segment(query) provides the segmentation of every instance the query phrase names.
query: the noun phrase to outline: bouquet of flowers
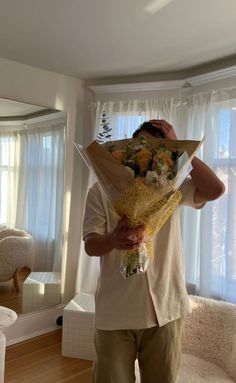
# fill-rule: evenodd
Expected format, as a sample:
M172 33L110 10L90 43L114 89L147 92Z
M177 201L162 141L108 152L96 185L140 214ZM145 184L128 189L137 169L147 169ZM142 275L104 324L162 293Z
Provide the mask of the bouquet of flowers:
M125 278L144 272L153 259L152 238L154 234L160 230L181 200L181 193L178 188L191 170L191 160L202 142L196 141L185 141L161 139L153 137L147 139L142 135L134 139L128 139L109 142L101 145L94 141L84 151L76 145L87 164L93 172L102 188L110 200L117 215L121 217L126 216L129 226L144 225L146 234L144 240L136 250L124 250L121 259L121 272Z

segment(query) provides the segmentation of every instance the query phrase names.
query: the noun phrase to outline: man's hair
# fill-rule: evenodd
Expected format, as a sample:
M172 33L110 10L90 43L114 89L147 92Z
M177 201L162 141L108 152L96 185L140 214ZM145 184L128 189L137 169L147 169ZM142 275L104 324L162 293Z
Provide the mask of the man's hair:
M134 132L132 137L135 138L143 131L145 131L155 137L160 138L165 138L164 134L161 130L161 129L154 127L151 123L146 121L147 122L142 123L136 131Z

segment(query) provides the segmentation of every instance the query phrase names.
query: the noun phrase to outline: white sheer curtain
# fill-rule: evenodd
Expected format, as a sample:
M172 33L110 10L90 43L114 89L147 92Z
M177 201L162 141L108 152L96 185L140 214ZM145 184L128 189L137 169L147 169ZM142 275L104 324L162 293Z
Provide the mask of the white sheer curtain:
M9 227L13 227L15 223L17 198L18 182L19 148L19 136L15 133L1 133L0 136L0 202L0 224L5 225Z
M34 270L41 271L60 271L61 265L62 232L63 210L64 180L64 171L65 131L65 122L60 122L41 127L29 127L19 133L20 139L19 182L17 207L16 216L16 227L24 229L30 232L34 239Z
M36 271L61 271L61 264L63 219L64 177L65 151L65 119L57 119L57 120L42 122L35 124L28 125L24 124L24 128L9 126L9 132L0 132L0 223L5 224L9 227L14 227L25 230L32 234L34 241L34 263L32 268Z
M186 275L187 281L195 286L199 295L217 298L236 303L236 217L235 213L236 203L236 91L233 89L220 92L214 92L209 95L200 95L192 97L187 105L188 113L185 137L196 139L201 135L205 135L205 143L199 155L217 174L226 185L226 193L218 200L208 203L201 212L196 213L187 208L183 208L182 217L183 238L185 253Z
M105 110L112 129L112 139L118 139L131 136L140 123L151 118L162 118L172 123L176 130L178 137L182 139L194 139L198 140L205 136L205 143L198 156L212 168L226 184L226 193L219 200L209 203L200 211L189 208L183 208L181 220L186 270L186 282L194 286L198 294L205 296L216 297L236 303L236 231L235 224L236 197L235 193L236 183L236 89L224 90L226 91L191 96L184 100L153 100L97 103L94 110L95 122L94 132L99 130L101 114ZM95 292L99 269L97 260L95 260L96 267L81 268L79 272L80 286L79 291ZM86 282L84 285L81 275L86 275ZM82 266L86 265L86 260Z
M98 102L96 105L96 125L99 130L101 114L104 109L112 128L112 139L121 139L127 136L129 138L137 127L144 121L153 118L165 119L176 125L179 119L179 109L178 104L173 99L169 100L150 100L142 101L134 100L122 102L110 102L102 103Z

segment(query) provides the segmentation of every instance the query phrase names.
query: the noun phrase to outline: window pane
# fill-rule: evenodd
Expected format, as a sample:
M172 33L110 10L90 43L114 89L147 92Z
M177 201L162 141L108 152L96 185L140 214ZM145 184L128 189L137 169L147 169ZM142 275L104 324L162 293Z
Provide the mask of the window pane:
M123 139L126 138L124 137L131 138L134 131L138 128L141 123L145 121L145 116L140 115L136 114L124 115L120 114L117 114L114 123L115 128L112 133L112 139Z
M14 156L15 144L15 140L13 137L9 136L3 136L1 137L0 138L0 162L1 166L13 166L14 164Z
M218 146L217 146L214 170L219 177L225 184L226 190L224 195L213 203L212 230L212 289L222 297L226 296L229 301L236 302L236 297L235 293L236 289L236 161L235 157L236 149L235 131L236 125L235 111L229 108L220 112L218 135Z
M228 158L229 156L230 135L230 130L231 110L225 110L220 113L220 124L218 134L218 143L217 154L217 158Z
M8 203L7 199L9 194L8 187L8 176L7 171L0 171L0 197L1 195L0 202L0 223L6 223L7 221L7 209Z
M224 195L213 203L212 232L212 290L216 292L224 292L228 297L232 297L231 302L236 301L235 297L236 281L236 166L232 167L224 166L226 167L220 167L215 169L215 172L226 185L226 190Z

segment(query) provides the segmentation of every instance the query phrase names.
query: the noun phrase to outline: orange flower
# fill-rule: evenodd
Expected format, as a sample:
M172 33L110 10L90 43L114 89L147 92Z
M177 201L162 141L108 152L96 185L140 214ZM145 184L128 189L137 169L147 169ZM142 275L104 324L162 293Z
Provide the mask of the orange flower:
M164 152L161 152L157 154L153 157L153 164L152 168L155 168L156 163L159 161L161 161L170 168L172 166L173 166L174 161L173 163L173 161L168 154Z
M136 162L139 167L140 171L141 174L146 173L149 168L150 161L152 158L152 154L148 149L144 148L143 147L135 156Z
M111 156L121 163L123 162L125 155L125 150L118 150L118 149L114 151L111 154Z
M137 182L137 181L142 183L142 184L146 185L146 181L145 177L139 177L141 176L135 178L136 182Z

